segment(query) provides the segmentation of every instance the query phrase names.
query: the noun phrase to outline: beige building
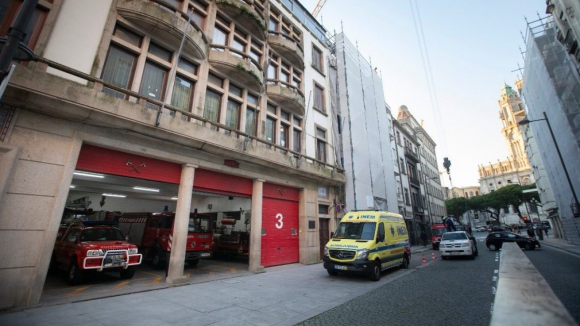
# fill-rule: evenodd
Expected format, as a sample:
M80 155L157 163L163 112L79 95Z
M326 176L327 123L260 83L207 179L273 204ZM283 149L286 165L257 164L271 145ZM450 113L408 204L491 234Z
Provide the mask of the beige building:
M319 263L322 250L334 225L336 188L344 185L345 175L336 158L334 115L329 101L328 59L329 51L324 30L297 1L119 0L77 1L39 0L28 43L37 59L15 67L0 107L0 232L4 245L0 247L0 308L34 306L40 301L55 239L66 206L83 201L87 210L107 212L175 211L177 220L187 219L192 210L213 214L216 221L233 216L247 220L251 228L249 271L262 272L263 267L291 263ZM183 273L183 254L186 229L178 229L166 282L174 285L188 282ZM19 1L13 1L1 20L0 32L5 32L17 13ZM158 190L155 194L135 189L139 186Z
M402 105L398 108L397 119L393 123L395 130L395 140L397 144L400 167L401 173L408 178L409 193L414 223L407 227L414 232L415 238L418 244L418 236L422 229L430 235L430 224L442 222L442 217L447 215L444 200L444 195L438 170L436 152L436 144L423 127L422 122L420 124L406 106Z
M517 123L525 118L524 106L518 94L508 85L504 83L498 103L500 107L499 117L502 122L503 126L501 131L504 138L510 155L504 160L499 160L496 162L491 162L487 165L480 165L478 168L480 179L481 194L486 194L507 185L511 183L525 185L532 184L535 182L534 178L525 149L525 144L520 130Z

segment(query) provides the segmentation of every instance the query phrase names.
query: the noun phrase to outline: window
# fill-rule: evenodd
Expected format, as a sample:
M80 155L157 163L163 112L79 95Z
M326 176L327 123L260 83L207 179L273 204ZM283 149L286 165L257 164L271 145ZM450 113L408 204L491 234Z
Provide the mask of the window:
M318 204L318 214L325 215L327 215L329 212L329 205Z
M266 122L266 131L265 129L266 140L273 143L275 142L275 132L276 120L271 117L267 117ZM270 145L267 145L267 148L270 148Z
M183 111L189 111L189 107L193 94L193 83L184 78L180 77L181 76L176 76L176 80L175 78L173 93L171 101L171 105Z
M213 37L211 49L216 51L225 52L242 59L262 72L262 63L264 44L260 41L236 27L235 23L230 22L219 14L216 18ZM255 4L259 2L254 1Z
M197 77L198 66L195 64L184 59L179 59L177 70L177 74L175 78L171 100L171 105L178 109L186 112L190 112L191 103L193 99L194 87ZM182 120L186 120L186 116L182 116ZM175 113L171 112L172 116Z
M25 36L23 43L27 45L30 49L34 50L39 37L41 33L47 16L50 10L49 8L45 7L41 4L37 4L37 5L24 32ZM8 29L13 25L20 11L23 1L18 1L2 0L0 3L0 36L4 37L8 34ZM49 0L48 3L52 3L52 0Z
M239 120L240 108L240 104L233 100L229 99L227 103L226 114L226 126L232 129L238 130L239 128ZM225 132L228 134L231 132L227 131Z
M315 83L314 88L314 109L318 110L322 112L326 112L324 102L324 90L322 87Z
M140 90L140 94L150 97L161 102L163 93L163 89L166 79L166 73L168 72L161 67L151 62L146 62L141 85ZM158 106L151 103L147 103L148 108L157 110Z
M410 204L409 193L407 188L404 188L405 198L405 204L408 205Z
M112 45L109 49L107 60L103 72L102 80L124 89L129 89L130 87L131 78L133 74L137 57L134 55L122 49ZM104 87L103 92L118 98L126 98L125 94Z
M256 136L256 135L257 114L255 109L247 108L246 111L246 117L245 132L250 135L252 136Z
M326 138L326 130L318 127L316 129L316 159L319 159L318 160L326 163L326 143L327 145Z
M313 44L312 49L312 66L317 70L322 73L323 71L323 58L322 51L315 46Z
M273 120L276 124L275 130L277 130L277 134L274 133L272 139L276 139L278 145L300 153L301 147L302 118L290 112L285 110L281 107L279 107L272 103L267 103L267 113L269 118ZM270 131L268 125L266 131ZM286 153L286 150L281 152ZM269 138L268 134L265 135Z
M298 90L302 90L302 71L288 63L282 60L280 57L270 53L270 58L267 73L268 85L279 85L283 87L289 87L294 88Z
M279 135L280 140L280 144L279 145L283 147L288 148L289 143L288 139L289 133L288 134L289 128L289 126L283 123L281 123L280 130L280 137Z
M174 52L163 47L149 36L141 34L136 30L117 24L113 31L110 44L101 78L107 83L122 89L131 90L137 89L142 96L161 102L166 102L178 109L189 112L194 91L194 85L197 80L197 64L175 56ZM127 99L127 95L104 85L103 92L118 98ZM169 72L175 64L177 65L175 80L168 81ZM147 101L146 107L151 109L158 110L160 106ZM171 84L171 93L165 94L168 83Z
M190 3L188 10L188 14L191 18L191 20L195 22L202 30L205 28L205 23L207 15L207 11L208 5L203 2L199 0L191 0Z
M296 43L301 47L302 41L302 34L299 28L295 26L282 14L274 10L270 10L270 19L268 23L268 29L271 33L269 34L279 36Z
M203 117L209 120L214 122L218 122L219 114L219 110L221 99L221 95L213 91L209 90L206 93L205 99L204 112Z
M247 97L246 110L246 116L245 127L244 131L249 135L256 136L257 130L257 126L258 112L257 108L259 100L258 101L258 96L254 95L255 94L248 93Z

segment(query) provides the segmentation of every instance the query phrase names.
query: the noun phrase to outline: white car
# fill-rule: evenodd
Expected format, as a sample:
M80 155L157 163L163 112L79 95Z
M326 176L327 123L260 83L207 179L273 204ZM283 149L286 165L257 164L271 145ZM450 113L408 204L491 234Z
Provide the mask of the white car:
M478 255L478 252L475 239L474 237L470 237L468 233L464 231L456 231L454 232L448 232L444 233L441 239L439 250L441 255L442 259L447 259L448 257L463 256L467 256L473 259Z

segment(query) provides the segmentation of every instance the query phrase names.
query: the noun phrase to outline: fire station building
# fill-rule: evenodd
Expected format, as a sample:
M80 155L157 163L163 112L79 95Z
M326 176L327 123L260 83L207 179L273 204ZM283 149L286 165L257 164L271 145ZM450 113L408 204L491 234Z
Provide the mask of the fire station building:
M329 49L325 31L296 0L109 0L91 1L39 0L25 41L36 56L32 61L16 63L0 105L0 309L39 304L59 226L66 208L106 213L175 211L176 220L187 219L192 211L214 214L216 219L233 218L250 233L249 271L262 272L264 267L294 263L310 264L321 261L321 250L335 226L337 189L345 184L345 174L337 159L337 133L328 70ZM23 2L14 0L0 21L0 36L12 25ZM183 260L170 260L166 283L183 284ZM170 258L183 254L177 242Z

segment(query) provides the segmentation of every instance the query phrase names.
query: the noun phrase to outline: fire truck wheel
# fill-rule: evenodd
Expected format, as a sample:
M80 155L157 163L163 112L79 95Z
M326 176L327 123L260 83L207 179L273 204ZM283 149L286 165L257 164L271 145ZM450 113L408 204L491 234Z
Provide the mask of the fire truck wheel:
M68 270L67 281L69 285L76 285L82 282L83 277L82 273L77 264L76 259L73 259Z
M193 267L197 266L198 262L199 264L199 259L194 259L190 260L187 260L187 262L189 266L189 267Z
M135 272L135 267L127 267L129 268L120 270L120 278L123 279L130 279L134 276Z
M163 268L165 263L160 254L158 250L155 250L153 254L152 255L152 264L155 269L161 269Z

